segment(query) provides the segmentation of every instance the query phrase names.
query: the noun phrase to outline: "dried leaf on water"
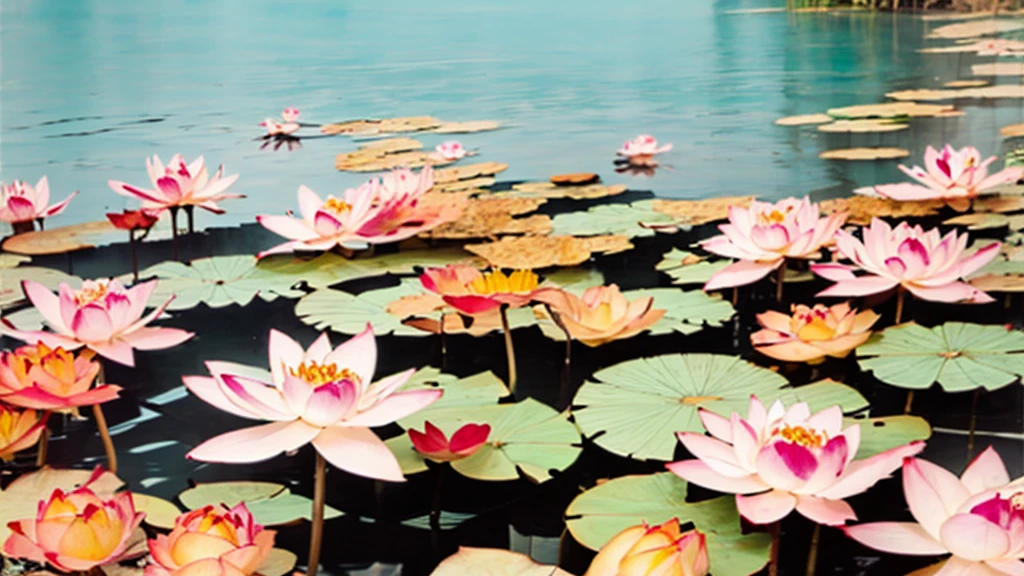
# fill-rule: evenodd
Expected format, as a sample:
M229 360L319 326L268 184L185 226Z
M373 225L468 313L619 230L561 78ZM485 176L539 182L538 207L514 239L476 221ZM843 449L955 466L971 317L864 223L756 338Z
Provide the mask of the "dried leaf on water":
M467 133L471 133L496 130L502 127L501 121L482 120L480 121L450 122L445 122L433 129L434 132L444 134Z
M515 218L517 216L530 213L546 202L546 199L485 196L468 200L460 219L440 226L421 235L425 237L452 239L483 238L493 238L508 234L545 235L552 231L551 217L544 215L535 215L524 218Z
M701 200L672 200L656 199L651 201L651 207L654 211L671 216L678 224L695 226L726 219L728 215L730 207L734 206L747 207L754 200L755 196L731 196Z
M444 184L473 179L483 176L492 176L501 172L508 168L508 164L497 162L481 162L467 165L444 168L435 170L434 177L435 186L438 184Z
M988 82L983 80L956 80L952 81L944 82L943 86L949 88L974 88L988 85Z
M853 224L868 225L873 217L922 217L934 215L945 205L941 200L914 202L902 202L884 198L857 195L852 197L831 199L820 202L819 207L823 213L828 214L845 211L848 215L847 222Z
M871 148L859 147L855 148L840 149L825 151L819 154L819 158L833 160L865 161L866 160L884 160L908 157L910 155L909 151L901 148L887 147Z
M966 226L968 230L980 230L998 228L1007 226L1009 222L1009 218L1003 214L984 212L977 212L973 213L960 215L943 221L943 224L961 226Z
M10 252L26 255L37 255L58 254L82 249L93 248L101 242L100 237L109 234L124 234L105 219L104 221L90 222L39 231L27 232L10 237L3 244L3 250Z
M600 180L599 175L594 173L568 173L555 175L550 178L551 183L558 185L582 185L595 183Z
M1010 125L1005 126L1000 129L1000 134L1005 138L1024 137L1024 122L1023 123Z
M904 130L909 128L909 124L905 122L897 122L889 120L879 119L856 119L854 120L838 120L832 123L819 125L817 128L819 131L833 133L843 132L856 133L889 132Z
M789 116L777 119L774 124L781 126L797 126L819 124L827 123L832 121L833 117L827 114L820 113L801 115Z
M599 184L577 185L561 185L550 182L527 182L514 185L512 191L504 192L499 194L519 197L556 199L565 198L574 200L593 199L614 196L627 192L627 185L605 185Z
M444 124L439 120L429 116L419 116L417 117L400 117L377 120L354 120L321 126L321 132L325 134L372 135L386 133L393 133L412 132L433 129Z
M62 282L77 287L82 279L67 274L62 271L50 268L30 266L22 266L10 269L5 269L0 275L0 307L4 307L24 301L25 297L22 288L22 281L29 280L39 282L51 290L56 291Z
M506 237L496 242L464 246L466 250L483 258L493 266L516 269L531 269L555 266L574 266L589 260L594 253L612 254L632 249L633 245L626 235L607 235L585 238L571 236L550 236Z

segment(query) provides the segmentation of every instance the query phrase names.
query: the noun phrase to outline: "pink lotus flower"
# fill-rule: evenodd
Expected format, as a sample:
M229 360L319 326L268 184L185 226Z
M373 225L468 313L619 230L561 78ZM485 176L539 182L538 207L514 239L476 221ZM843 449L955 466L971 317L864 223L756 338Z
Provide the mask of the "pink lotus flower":
M629 164L641 166L656 166L657 164L653 159L654 156L668 151L672 149L672 144L667 144L663 146L659 147L658 142L652 135L642 134L635 137L633 140L625 142L617 152L619 156L625 157Z
M828 307L817 303L813 308L803 305L792 305L792 316L770 310L756 316L763 329L751 334L751 341L757 351L769 357L788 362L806 362L810 364L820 363L827 357L844 358L855 348L867 341L871 334L870 328L880 317L875 312L868 310L859 313L845 302Z
M281 115L283 120L286 122L296 122L300 114L299 109L292 107L288 107L283 110Z
M0 220L13 224L32 221L60 214L79 191L75 191L62 201L49 206L50 194L47 176L43 176L34 187L25 182L15 180L9 185L0 184Z
M815 522L828 525L839 525L857 517L844 498L863 492L898 468L905 457L914 455L924 449L924 443L919 441L885 451L863 460L853 461L860 444L860 426L855 424L843 430L842 410L837 405L812 415L806 403L796 403L787 410L779 400L767 411L758 399L752 396L746 420L735 413L727 418L702 409L699 416L712 437L681 431L677 437L697 459L669 463L667 468L689 482L718 491L736 494L737 508L743 517L756 524L767 524L780 520L794 510Z
M539 277L530 270L517 270L507 275L498 269L483 273L470 265L456 264L438 268L427 268L420 277L421 284L427 290L440 295L445 302L462 314L475 315L494 311L505 305L515 309L530 303L538 293L548 289L539 287Z
M39 282L28 280L21 282L24 293L55 332L18 330L6 319L0 327L0 333L30 343L40 342L51 348L61 347L66 350L75 350L84 346L109 359L128 366L134 366L133 349L154 350L173 347L191 338L194 334L180 329L147 327L149 323L161 315L173 297L144 317L143 313L157 281L153 280L126 289L118 279L85 280L79 290L72 290L65 282L59 285L59 297Z
M865 296L902 286L919 298L930 301L984 303L994 301L987 294L960 280L986 265L998 255L1001 243L995 242L968 256L964 254L968 239L968 234L959 235L953 230L942 238L937 228L924 231L920 225L912 227L904 221L893 228L883 220L875 218L869 227L862 228L863 243L848 232L840 230L836 235L837 249L843 256L853 261L856 268L836 263L811 264L811 268L816 274L837 283L817 295L842 297ZM853 272L857 267L870 274L856 277Z
M773 204L755 201L747 208L732 205L729 211L729 222L718 227L722 233L701 243L701 247L710 252L739 260L714 274L704 287L706 291L745 285L758 281L783 264L786 258L809 259L817 257L823 247L829 244L846 219L846 213L838 213L822 218L817 204L812 204L807 196L800 200L788 198Z
M409 170L398 170L379 180L374 179L355 189L347 189L341 199L330 195L324 200L306 186L299 186L298 198L301 217L266 215L257 216L257 220L267 229L290 240L261 253L257 257L295 251L325 251L337 246L352 249L365 249L368 245L398 242L458 218L462 211L461 204L430 206L420 203L421 198L433 185L433 170L428 166L417 175Z
M119 397L120 386L106 384L91 388L100 368L100 364L90 359L91 352L75 355L61 348L51 349L42 343L32 346L23 346L12 352L6 351L0 352L0 401L13 405L41 410L54 411L103 403Z
M222 362L206 362L213 377L186 376L182 379L188 389L205 401L222 410L246 418L273 422L231 432L208 440L188 453L187 458L208 462L247 463L269 459L283 452L293 451L310 442L325 459L336 467L358 475L392 481L404 481L399 464L390 450L369 428L392 423L429 405L441 397L442 389L430 389L396 392L416 371L411 369L370 384L377 360L377 349L372 329L368 324L365 331L332 350L327 335L323 334L306 350L286 335L275 330L270 333L269 352L272 383L232 374L233 365Z
M7 461L12 461L16 453L37 444L42 433L45 428L50 414L45 412L40 419L37 412L31 409L21 410L10 408L4 404L0 404L0 460Z
M4 555L50 565L64 572L87 572L96 567L116 562L124 558L130 536L146 515L135 510L131 492L119 492L109 500L102 500L88 486L105 472L98 466L87 483L68 493L56 488L48 500L39 501L38 513L34 519L21 519L7 524L12 532L2 547Z
M930 462L912 458L903 463L903 484L906 501L916 522L878 522L845 527L844 532L853 539L873 549L900 555L928 555L953 554L934 576L987 576L1024 574L1024 493L1016 483L1008 485L1009 476L999 455L990 447L976 458L965 470L959 479L948 471Z
M906 183L879 185L872 188L875 194L892 200L907 201L943 200L958 211L965 211L970 205L970 200L1004 184L1012 184L1024 177L1024 167L1008 168L988 176L988 166L998 159L996 155L982 161L980 153L976 148L968 147L956 150L947 144L940 153L929 145L924 156L925 168L915 166L912 170L900 164L900 169L920 184Z
M652 327L664 317L667 311L653 308L653 297L641 297L630 302L615 283L607 286L596 286L588 288L581 297L558 289L544 290L536 299L546 303L557 316L561 324L571 337L590 347L596 347L617 340L630 338ZM541 317L547 316L547 309L539 306L534 309Z
M299 110L290 106L281 113L281 122L269 117L259 124L267 130L267 136L289 135L299 130L301 126L297 121L299 114Z
M186 206L198 206L211 212L219 214L225 212L217 205L218 201L245 197L238 194L226 194L225 190L237 180L239 175L223 176L224 168L222 164L212 178L208 175L202 155L187 166L181 155L177 154L165 168L157 155L146 159L147 168L154 190L148 190L118 181L111 180L107 183L118 194L141 199L143 208L164 209Z
M459 141L447 141L436 146L435 151L442 159L452 161L462 159L467 155L467 151Z
M674 518L658 526L650 527L645 523L625 529L605 544L598 553L584 576L707 576L710 567L704 534L696 530L681 532L678 519Z
M491 430L490 426L486 424L480 425L471 423L463 425L452 436L450 441L442 431L427 420L425 424L425 432L420 432L410 428L408 432L411 441L416 450L429 459L436 462L448 462L466 458L477 452L486 442Z
M257 572L270 555L273 548L276 532L257 524L244 502L240 503L228 510L224 505L209 505L181 515L176 519L173 530L167 535L160 534L147 542L153 561L145 570L145 576L249 576Z

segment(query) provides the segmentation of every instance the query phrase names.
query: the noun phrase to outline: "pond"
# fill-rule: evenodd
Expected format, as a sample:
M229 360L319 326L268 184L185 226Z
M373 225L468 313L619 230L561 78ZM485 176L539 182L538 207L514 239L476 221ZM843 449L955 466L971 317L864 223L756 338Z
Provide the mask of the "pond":
M447 121L499 120L502 129L454 135L478 156L457 163L506 162L491 190L498 192L563 173L598 173L604 185L626 185L628 192L609 198L551 198L537 213L554 217L555 229L582 236L627 230L634 248L575 260L579 267L536 266L550 282L579 287L612 283L669 308L667 328L593 348L574 341L567 369L565 343L549 319L542 333L527 308L511 322L518 371L513 422L547 421L526 444L541 455L509 459L518 479L476 480L437 464L401 483L374 481L328 466L325 502L344 514L326 520L320 563L325 574L425 576L461 546L509 549L581 575L594 555L566 527L580 518L566 510L581 492L614 477L665 472L665 462L691 457L664 427L680 418L643 404L622 406L624 424L588 419L585 392L609 367L660 355L716 354L711 373L738 356L756 380L801 385L829 378L843 384L844 410L877 417L903 414L907 390L883 384L855 354L813 366L774 360L752 349L759 313L807 302L830 284L799 266L780 303L769 281L707 297L695 282L672 282L687 250L715 234L724 214L678 228L671 218L640 228L630 212L604 231L610 211L633 209L649 214L650 198L681 200L753 195L767 201L810 195L814 201L850 196L855 188L906 180L895 160L845 162L818 157L839 147L905 148L907 165L920 164L928 146L972 146L1001 158L1019 142L1000 137L1002 126L1024 122L1021 97L941 100L964 114L911 119L906 131L857 133L817 131L813 126L778 126L779 118L886 101L886 94L972 78L972 65L997 61L971 53L922 53L920 49L955 44L924 37L949 21L862 12L785 13L776 2L650 0L641 7L603 1L430 3L383 0L371 3L170 0L159 5L100 0L73 3L9 0L0 5L0 126L3 179L35 181L46 174L55 200L81 190L65 212L47 219L46 230L103 220L105 213L137 208L138 200L113 194L107 180L146 184L145 156L200 156L240 178L229 190L247 196L222 202L226 214L197 213L196 232L174 245L189 266L174 264L166 217L138 248L138 267L161 279L149 307L178 296L158 325L192 331L197 336L168 350L136 351L134 368L104 360L103 379L124 389L102 407L119 458L118 474L134 492L189 505L179 493L196 484L233 480L272 482L313 498L316 453L312 447L251 464L212 464L186 458L186 454L216 435L254 424L203 402L182 385L182 375L208 375L207 361L226 361L267 369L271 328L309 347L324 329L335 347L372 321L378 338L377 378L416 368L420 385L458 390L481 372L493 398L478 405L482 415L497 414L497 393L509 377L501 328L470 336L472 324L441 336L416 330L383 310L390 300L417 294L420 269L472 257L459 246L487 240L436 239L412 248L385 244L358 255L331 253L311 262L278 255L263 276L251 256L282 241L254 220L295 209L298 186L336 196L380 174L335 170L335 156L374 141L366 136L312 134L284 147L261 138L260 120L292 105L313 126L357 119L429 115ZM977 394L918 385L912 412L933 427L922 457L958 473L983 448L994 445L1014 479L1024 472L1024 400L1015 375L1010 386ZM131 276L134 253L120 231L87 250L33 255L31 262L1 269L4 314L21 328L38 329L40 317L20 296L19 280L39 279L53 290L62 279ZM826 526L818 544L818 574L886 575L907 573L937 560L876 553ZM52 466L86 469L107 462L91 411L52 415L46 460ZM964 322L1021 329L1020 295L998 293L996 305L954 306L908 297L903 317L927 326ZM861 521L908 520L898 473L850 501ZM648 177L614 170L615 150L640 132L674 145ZM782 522L781 574L804 574L813 524L795 513ZM293 551L302 571L312 531L291 504L279 504L277 534L277 547ZM896 299L870 296L858 302L883 314L876 330L892 325ZM3 483L36 467L35 447L6 465ZM720 397L713 391L677 401L699 431L696 406ZM454 136L425 131L411 134L429 150ZM401 440L408 422L389 422L378 435ZM920 221L931 228L957 213L942 207ZM1003 240L1005 221L970 236ZM717 494L693 485L687 499L706 502ZM726 404L745 414L747 393ZM607 205L572 221L560 217ZM967 448L970 427L978 429L974 448ZM1017 367L1017 354L996 360ZM622 440L636 426L637 444ZM529 407L528 397L553 408ZM696 525L714 533L713 520ZM21 345L6 336L5 350Z

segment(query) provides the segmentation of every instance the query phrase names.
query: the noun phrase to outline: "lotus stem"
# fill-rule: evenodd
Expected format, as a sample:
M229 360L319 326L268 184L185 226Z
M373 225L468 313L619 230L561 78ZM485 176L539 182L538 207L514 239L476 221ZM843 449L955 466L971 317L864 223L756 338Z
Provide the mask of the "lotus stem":
M325 489L326 461L322 455L317 451L316 456L314 494L310 543L306 576L315 576L318 570L323 536L323 530L325 503Z
M445 312L443 307L440 313L439 327L441 360L440 365L442 371L446 368L447 352L447 338L444 325L445 321Z
M107 460L107 470L116 475L118 468L117 458L115 448L100 404L94 404L92 408L98 431L103 444Z
M444 478L446 470L446 465L442 464L435 465L435 483L432 501L432 506L429 519L430 526L432 531L440 531L440 521L442 498L444 483Z
M39 438L38 445L36 463L36 467L43 467L46 463L48 451L48 443L50 434L48 426L44 426Z
M769 525L769 530L771 537L771 543L769 565L769 576L778 576L779 568L779 553L781 532L780 527L780 522L777 521Z
M784 281L786 270L786 263L784 260L782 264L777 270L776 285L776 298L777 302L781 303L783 299L783 295Z
M805 572L805 576L815 576L816 571L818 551L820 538L821 524L815 523L814 529L812 534L807 563Z
M913 390L908 391L905 403L904 414L910 414L914 400L915 392Z
M135 234L135 230L129 230L129 239L131 254L133 278L133 283L138 281L138 270L137 251Z
M41 231L45 230L45 219L43 218L38 218L37 221L39 226L39 230Z
M563 408L567 406L569 401L569 390L571 382L571 366L572 336L568 329L562 321L559 315L552 309L550 305L545 304L546 309L553 322L561 329L566 339L566 344L564 364L562 379L561 395L560 399L559 408Z
M732 290L732 304L735 308L738 304L738 286L734 286Z
M506 353L508 365L508 387L510 392L514 392L517 379L516 364L512 333L509 324L507 314L508 304L503 304L500 308L500 314L502 326L504 334Z
M194 234L194 206L188 205L183 207L188 221L188 231L189 235Z
M894 325L897 325L901 323L903 313L905 296L906 292L904 286L899 286L897 294L896 310L895 314Z
M172 241L173 259L178 262L179 259L178 234L177 219L179 207L174 206L169 208L172 230Z
M975 435L977 420L977 411L981 388L975 388L972 398L968 433L967 448L967 457L969 461L973 454L975 446Z

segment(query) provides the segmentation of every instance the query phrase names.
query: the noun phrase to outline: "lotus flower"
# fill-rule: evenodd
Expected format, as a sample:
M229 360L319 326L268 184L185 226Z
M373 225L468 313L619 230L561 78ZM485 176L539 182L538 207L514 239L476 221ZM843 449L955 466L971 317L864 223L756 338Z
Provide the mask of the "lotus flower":
M903 555L928 555L953 554L934 576L994 576L1002 574L1014 576L1024 573L1024 495L1017 482L1008 485L1009 476L998 454L990 447L976 458L959 478L937 465L918 459L908 459L903 465L903 484L906 501L916 522L878 522L845 527L845 533L862 544L880 551Z
M333 350L325 333L306 350L286 335L275 330L270 332L269 351L272 383L232 374L233 365L222 362L206 362L213 377L185 376L183 380L187 388L205 401L222 410L246 418L273 422L231 432L208 440L188 453L187 458L208 462L245 463L265 460L284 452L293 451L310 442L325 459L336 467L358 475L390 481L404 481L399 464L390 450L369 428L392 423L425 407L440 398L442 389L428 389L396 392L416 371L409 370L372 383L378 353L370 325L364 331Z
M757 351L772 358L789 362L806 362L810 364L820 363L828 356L839 358L845 357L855 348L867 341L871 334L870 328L879 319L879 315L869 310L859 313L846 302L829 307L819 304L810 307L803 305L792 305L792 316L770 310L756 316L763 329L751 335L751 341Z
M32 346L23 346L12 352L6 351L0 352L0 401L17 406L41 410L61 410L103 403L118 397L121 387L113 385L103 385L90 389L100 369L100 364L81 354L76 358L74 354L59 347L52 349L42 343Z
M442 159L452 161L462 159L467 155L467 151L459 141L447 141L435 147L435 151Z
M341 199L330 195L324 200L306 186L300 186L297 196L302 219L289 216L261 215L256 218L266 228L288 239L285 243L260 253L257 257L295 251L323 251L338 246L351 249L362 249L371 244L381 244L401 241L458 218L462 210L461 204L453 203L442 206L432 206L421 203L421 198L433 185L433 171L428 165L418 176L407 170L398 170L380 180L372 180L355 189L347 189Z
M259 124L267 130L267 136L289 135L299 130L301 126L297 121L299 114L299 110L290 106L281 113L281 122L269 117Z
M869 227L862 228L863 243L845 230L837 232L836 241L839 253L853 261L854 265L870 274L856 277L851 267L836 263L812 264L811 268L816 274L837 283L817 295L847 297L870 295L902 286L919 298L932 301L986 303L994 300L987 294L960 280L986 265L998 255L1001 243L995 242L968 256L964 254L968 239L967 234L959 235L953 230L941 238L938 229L923 230L920 225L912 227L904 221L894 228L882 220L875 218Z
M125 555L130 535L139 526L145 514L135 510L131 492L119 492L109 500L102 500L88 486L103 474L102 468L97 467L89 481L71 492L66 493L57 488L47 500L40 501L35 519L23 519L7 524L13 533L4 543L3 552L6 556L25 559L52 566L64 572L87 572L93 568L121 560Z
M752 397L747 418L743 419L736 412L727 418L702 409L699 416L712 437L686 432L677 433L679 440L698 459L669 463L667 468L689 482L722 492L735 493L738 511L745 519L757 524L769 524L782 519L795 509L802 515L819 524L840 525L857 516L844 498L863 492L898 468L905 457L914 455L924 449L924 443L919 441L885 451L866 459L854 461L860 442L860 425L854 424L843 430L842 410L836 405L812 415L806 402L797 403L787 409L777 400L768 411L756 397Z
M420 432L410 428L408 432L411 441L416 450L429 459L436 462L448 462L469 457L478 451L486 442L491 430L490 426L486 424L481 425L471 423L463 425L452 436L450 441L442 431L427 420L425 424L425 432Z
M118 229L131 231L148 229L155 225L159 218L159 214L149 210L142 209L133 211L125 210L121 214L115 213L107 213L106 215L109 221Z
M145 576L191 576L198 575L221 576L249 576L257 572L269 556L273 548L276 532L257 524L244 503L240 503L229 510L223 505L209 505L181 515L176 519L173 530L167 535L159 535L148 542L153 562L146 567Z
M925 168L915 166L912 170L900 164L900 169L920 184L907 183L880 185L867 189L880 196L899 201L943 200L959 211L965 211L970 205L970 200L999 186L1014 183L1024 177L1024 167L1007 168L992 175L988 175L988 166L998 159L995 155L983 161L977 148L967 147L955 151L948 143L940 153L929 145L924 156ZM861 194L865 189L858 189Z
M539 292L549 289L539 287L539 277L530 270L517 270L507 275L499 269L487 272L482 272L468 265L456 264L438 268L428 268L419 278L424 288L441 296L444 301L461 313L468 315L487 313L499 309L503 304L513 308L521 307L532 301Z
M16 453L37 444L45 426L49 415L44 413L41 419L37 417L36 410L17 410L0 403L0 460L11 461Z
M283 120L286 122L296 122L300 114L299 109L292 107L288 107L283 110L281 115Z
M704 534L696 530L681 533L678 519L674 518L658 526L650 527L645 523L625 529L610 540L598 553L584 576L706 576L709 571L709 562Z
M49 206L50 194L47 176L43 176L34 187L25 182L15 180L9 185L0 184L0 220L13 224L28 222L60 214L79 192L75 191L62 201Z
M745 285L758 281L783 264L786 258L809 259L817 257L823 247L829 244L846 218L846 213L834 213L822 219L817 204L812 204L808 198L799 199L787 198L773 204L755 201L747 208L732 205L729 210L729 223L718 226L722 233L701 243L702 248L715 254L740 260L714 274L704 287L706 291Z
M630 164L642 166L652 166L657 164L653 159L654 156L668 151L672 149L672 144L667 144L663 146L659 147L658 142L652 135L642 134L635 137L633 140L625 142L617 152L619 156L625 157Z
M630 302L615 283L608 286L599 286L588 288L581 298L572 293L561 291L547 291L536 298L549 305L571 337L589 346L594 347L616 340L630 338L650 328L665 316L666 310L652 309L653 297L642 297ZM543 308L537 307L537 314L547 315Z
M141 199L143 208L155 209L160 211L170 208L197 206L217 214L224 213L217 203L223 200L245 197L238 194L228 194L224 191L237 180L239 175L223 176L224 168L222 164L212 178L208 175L202 155L187 166L181 155L177 154L165 168L157 155L146 159L147 170L154 189L150 190L113 180L107 183L116 193L126 196Z
M0 326L0 333L30 343L40 342L51 348L61 347L66 350L75 350L84 346L109 359L128 366L134 366L133 349L154 350L173 347L191 338L194 334L180 329L151 327L146 325L161 315L174 296L143 318L143 312L157 282L153 280L126 289L118 279L85 280L79 290L72 290L65 282L59 285L59 297L39 282L28 280L21 282L24 293L55 332L17 330L7 319Z

